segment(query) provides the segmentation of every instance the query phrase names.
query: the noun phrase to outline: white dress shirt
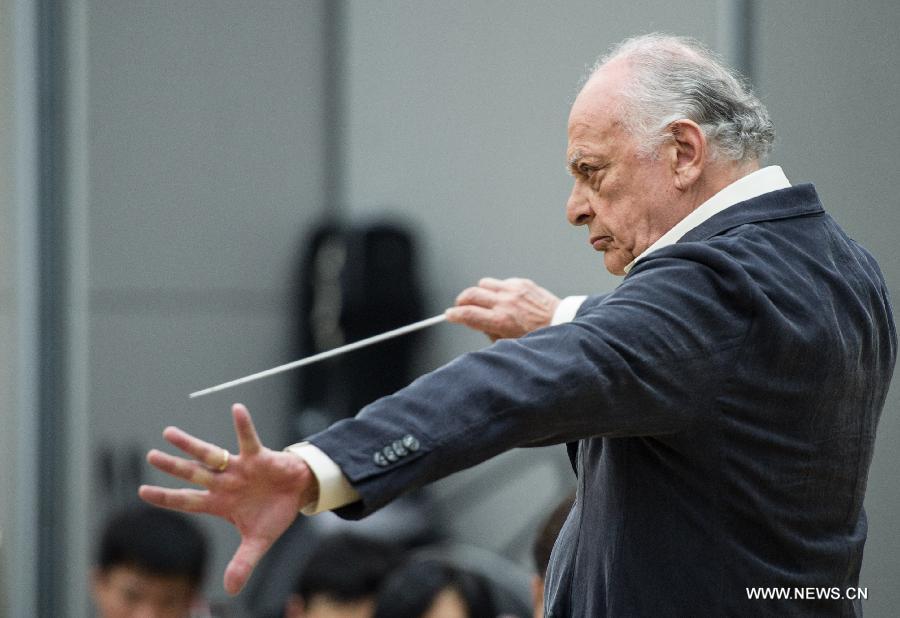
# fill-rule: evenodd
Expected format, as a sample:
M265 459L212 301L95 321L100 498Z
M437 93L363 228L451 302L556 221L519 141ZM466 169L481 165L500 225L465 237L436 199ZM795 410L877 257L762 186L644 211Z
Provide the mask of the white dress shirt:
M791 186L780 166L767 166L743 177L725 187L689 214L632 261L624 269L627 274L636 262L657 249L674 244L690 231L718 213L733 205L776 190L787 188ZM318 448L306 442L290 445L285 450L305 459L319 485L319 500L301 509L303 514L310 515L337 508L358 500L360 495L355 491L334 461ZM551 320L551 325L557 325L573 320L586 296L570 296L561 300Z

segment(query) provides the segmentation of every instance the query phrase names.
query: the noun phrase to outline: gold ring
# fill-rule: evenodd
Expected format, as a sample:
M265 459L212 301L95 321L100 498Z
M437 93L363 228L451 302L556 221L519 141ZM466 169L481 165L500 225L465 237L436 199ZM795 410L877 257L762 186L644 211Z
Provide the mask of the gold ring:
M214 469L218 472L224 472L228 466L230 455L229 451L223 448L223 461Z

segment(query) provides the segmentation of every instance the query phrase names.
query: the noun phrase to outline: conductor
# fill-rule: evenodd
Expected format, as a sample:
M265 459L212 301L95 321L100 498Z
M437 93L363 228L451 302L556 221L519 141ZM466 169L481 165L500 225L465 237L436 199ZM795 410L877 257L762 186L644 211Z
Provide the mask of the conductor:
M877 427L895 362L897 339L886 286L876 261L826 214L812 184L791 185L780 167L761 167L775 134L766 109L743 82L698 42L677 37L649 35L623 41L598 63L574 103L569 116L567 163L575 182L566 207L569 222L586 229L589 243L612 273L625 276L612 293L562 300L528 280L486 280L462 293L446 317L487 333L495 344L463 356L299 444L277 452L261 445L246 408L236 403L232 413L241 451L235 455L170 426L164 438L191 457L182 459L153 449L149 463L202 489L140 488L140 497L159 506L220 516L235 524L243 540L225 572L225 589L238 593L259 559L298 514L332 510L344 518L362 518L405 492L513 448L566 443L578 477L577 498L553 550L545 585L546 616L860 616L860 601L843 592L857 586L866 535L864 496ZM753 598L752 590L777 587L789 591L780 598ZM829 590L827 595L803 595L810 588Z

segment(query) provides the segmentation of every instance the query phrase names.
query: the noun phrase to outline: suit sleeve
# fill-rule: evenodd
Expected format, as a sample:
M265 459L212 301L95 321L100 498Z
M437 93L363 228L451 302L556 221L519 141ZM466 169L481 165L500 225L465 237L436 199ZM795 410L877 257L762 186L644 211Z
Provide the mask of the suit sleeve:
M677 432L696 422L721 357L738 347L748 328L750 311L746 308L746 276L725 256L703 245L675 245L641 261L616 290L608 295L588 298L572 322L542 329L516 340L502 340L481 351L467 354L424 376L407 387L364 408L355 418L343 420L308 440L334 459L362 499L335 512L344 517L359 519L403 493L517 447L570 442L593 436L646 436Z

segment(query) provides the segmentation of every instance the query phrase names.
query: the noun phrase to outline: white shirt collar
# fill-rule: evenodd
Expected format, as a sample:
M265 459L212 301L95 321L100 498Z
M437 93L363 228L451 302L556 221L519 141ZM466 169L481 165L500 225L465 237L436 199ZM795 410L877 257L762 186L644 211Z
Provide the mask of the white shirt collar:
M635 263L652 252L663 247L674 244L688 232L723 210L740 202L745 201L776 190L787 188L791 186L781 167L772 165L759 169L739 179L722 189L685 217L624 268L626 275Z

